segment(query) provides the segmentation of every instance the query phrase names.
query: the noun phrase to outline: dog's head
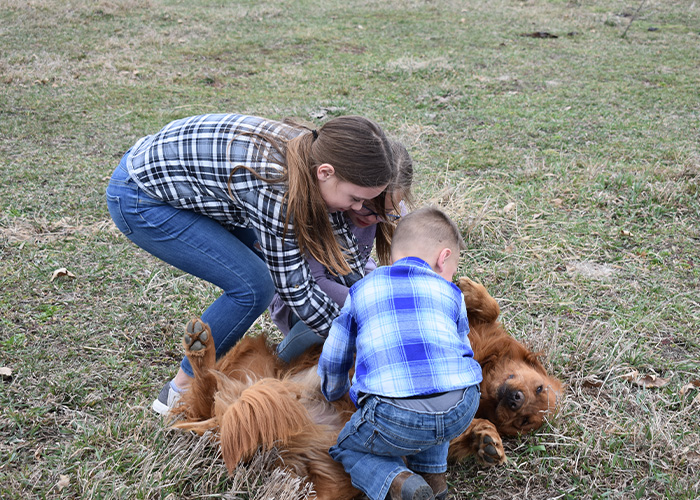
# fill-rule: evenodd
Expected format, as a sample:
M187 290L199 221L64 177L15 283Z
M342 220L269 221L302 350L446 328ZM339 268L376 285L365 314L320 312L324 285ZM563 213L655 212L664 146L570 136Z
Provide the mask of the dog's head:
M534 431L543 425L545 418L556 410L563 393L563 387L560 381L548 375L533 353L525 359L511 359L492 368L481 385L482 399L490 400L491 413L489 417L502 435L513 435Z

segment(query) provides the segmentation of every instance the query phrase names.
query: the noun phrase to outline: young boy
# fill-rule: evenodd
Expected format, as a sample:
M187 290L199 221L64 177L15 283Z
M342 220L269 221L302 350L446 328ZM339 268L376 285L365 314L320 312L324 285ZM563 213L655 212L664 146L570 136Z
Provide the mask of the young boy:
M318 372L322 380L322 391L329 402L338 399L348 391L358 408L339 435L337 444L329 450L332 457L342 464L351 477L353 485L373 500L411 500L444 499L447 494L445 475L449 442L468 427L478 407L480 397L481 367L475 360L467 335L469 331L466 309L461 291L451 281L458 267L459 252L464 246L458 227L439 209L429 207L417 210L402 218L394 232L391 248L391 266L380 267L352 286L343 308L331 327L319 363ZM351 386L348 375L356 354L355 371Z

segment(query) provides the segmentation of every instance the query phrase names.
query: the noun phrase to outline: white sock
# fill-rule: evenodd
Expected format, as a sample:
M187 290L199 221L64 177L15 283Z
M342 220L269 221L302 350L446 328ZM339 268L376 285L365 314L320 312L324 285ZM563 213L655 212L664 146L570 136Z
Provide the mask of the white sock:
M182 389L175 384L174 380L171 380L170 383L170 388L174 390L174 391L178 393L182 393L186 390L184 389Z

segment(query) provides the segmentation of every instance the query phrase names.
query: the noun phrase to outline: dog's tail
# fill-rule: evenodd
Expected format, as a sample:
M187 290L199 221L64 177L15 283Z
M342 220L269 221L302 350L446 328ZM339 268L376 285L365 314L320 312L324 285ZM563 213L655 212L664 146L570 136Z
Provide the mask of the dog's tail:
M268 378L259 381L244 390L236 400L226 407L220 418L220 432L222 456L230 473L241 460L249 459L260 446L268 450L276 444L284 445L294 436L315 425L311 419L308 412L300 400L302 387L292 382Z
M205 420L198 421L186 422L176 422L172 424L172 428L192 431L199 435L204 435L208 431L214 431L219 427L219 422L217 417L213 417Z

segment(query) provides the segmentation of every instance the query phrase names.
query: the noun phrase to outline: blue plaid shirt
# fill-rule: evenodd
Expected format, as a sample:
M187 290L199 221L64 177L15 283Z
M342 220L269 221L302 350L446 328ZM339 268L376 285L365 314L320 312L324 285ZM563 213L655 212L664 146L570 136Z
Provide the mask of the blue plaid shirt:
M437 393L460 389L479 384L482 379L481 366L474 359L468 336L469 330L467 314L463 296L458 287L435 273L425 261L415 257L406 257L390 266L380 267L351 287L349 295L325 342L318 367L323 395L330 401L338 399L349 389L352 401L357 404L358 394L368 394L399 398ZM356 352L355 371L351 387L348 375Z
M151 197L164 201L177 208L192 210L212 218L228 228L251 227L257 233L265 260L278 293L282 299L308 326L324 337L341 308L315 284L307 262L299 250L292 221L285 235L286 205L283 200L286 190L286 184L263 182L246 169L239 169L231 175L234 166L245 165L267 179L282 175L284 161L267 142L261 148L259 138L247 134L263 134L283 143L305 131L286 124L257 117L234 114L213 114L184 118L168 124L158 133L142 138L135 144L127 161L130 176ZM357 242L342 212L329 213L330 224L353 273L339 277L348 287L364 275L363 261L360 257ZM229 196L229 175L231 179L231 192Z

